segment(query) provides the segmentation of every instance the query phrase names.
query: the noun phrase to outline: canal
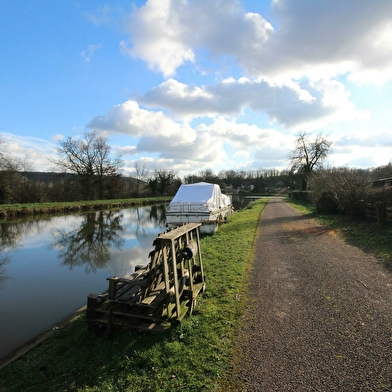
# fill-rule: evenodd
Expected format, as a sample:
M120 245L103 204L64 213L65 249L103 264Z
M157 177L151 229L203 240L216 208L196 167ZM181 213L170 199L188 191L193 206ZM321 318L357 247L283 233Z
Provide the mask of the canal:
M118 210L104 211L2 223L0 225L0 308L2 312L0 327L0 358L47 329L55 328L57 323L86 304L87 296L91 292L100 293L107 289L107 278L112 275L123 276L132 273L137 264L145 265L149 262L148 255L153 248L152 243L156 236L165 230L165 206L145 206Z

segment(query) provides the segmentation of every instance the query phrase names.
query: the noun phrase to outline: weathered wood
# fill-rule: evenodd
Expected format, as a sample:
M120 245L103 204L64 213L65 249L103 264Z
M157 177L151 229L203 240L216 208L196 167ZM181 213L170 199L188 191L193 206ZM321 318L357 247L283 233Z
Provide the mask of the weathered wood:
M100 295L94 294L89 294L86 314L89 327L102 325L106 327L107 336L111 335L113 328L118 327L131 329L155 331L164 330L172 323L181 321L186 314L191 314L196 303L196 297L205 290L205 280L202 263L200 246L199 229L200 223L190 223L160 234L153 242L154 250L148 255L150 262L144 267L139 265L134 273L126 277L108 277L109 289Z
M380 219L385 222L392 223L392 207L379 204L375 203L374 205L367 204L365 207L365 217L369 219L376 220ZM380 208L381 210L381 216L380 213Z
M124 293L118 297L118 301L127 302L132 300L140 291L143 286L142 282L139 284L129 285L127 285L131 287L128 290L124 291Z

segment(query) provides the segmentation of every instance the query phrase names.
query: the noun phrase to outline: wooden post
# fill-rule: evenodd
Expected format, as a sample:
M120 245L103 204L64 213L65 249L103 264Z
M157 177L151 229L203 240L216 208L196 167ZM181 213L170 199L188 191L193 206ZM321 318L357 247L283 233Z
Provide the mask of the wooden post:
M201 271L201 277L203 284L205 281L203 266L202 257L200 246L200 240L199 231L197 227L196 230L196 240L198 247L199 262Z
M380 225L384 225L386 220L386 204L383 202L376 202L375 204L377 219L377 223Z
M165 286L165 290L166 294L169 294L170 290L169 273L169 269L167 255L167 248L163 246L163 250L162 248L160 251L163 256L162 260L163 262L163 266Z
M179 292L179 284L177 270L177 264L176 255L175 244L173 240L172 239L171 248L172 258L172 262L174 286L175 301L177 318L179 318L181 315L180 299Z
M109 283L108 295L110 299L114 299L116 296L117 288L117 284L119 281L119 277L115 276L113 276L109 278L106 279L110 282Z

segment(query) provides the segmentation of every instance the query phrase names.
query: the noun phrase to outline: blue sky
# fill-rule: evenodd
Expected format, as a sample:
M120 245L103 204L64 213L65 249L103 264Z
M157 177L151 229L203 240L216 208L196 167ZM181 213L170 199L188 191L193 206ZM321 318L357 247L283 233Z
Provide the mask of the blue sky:
M180 177L211 168L216 174L221 170L283 169L298 132L322 133L334 142L328 165L365 168L386 165L392 160L392 2L388 0L274 0L270 1L204 0L93 1L89 0L0 0L0 137L6 141L6 151L13 156L26 159L35 170L52 171L48 158L55 156L58 142L66 137L80 137L84 132L93 130L107 137L114 153L120 153L125 163L125 174L132 174L136 162L145 164L149 170L161 169L174 170Z

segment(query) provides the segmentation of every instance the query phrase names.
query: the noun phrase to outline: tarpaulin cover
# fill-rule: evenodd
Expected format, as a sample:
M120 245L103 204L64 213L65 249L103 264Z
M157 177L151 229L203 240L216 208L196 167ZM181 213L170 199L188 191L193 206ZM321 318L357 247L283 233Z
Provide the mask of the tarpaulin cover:
M203 204L210 209L217 209L225 207L230 205L231 201L230 197L221 193L221 190L218 184L214 184L203 182L198 183L181 185L171 202L169 208L172 212L175 207L185 203L198 205Z

